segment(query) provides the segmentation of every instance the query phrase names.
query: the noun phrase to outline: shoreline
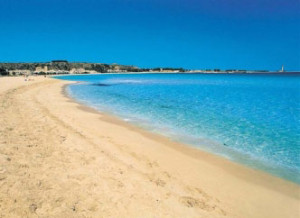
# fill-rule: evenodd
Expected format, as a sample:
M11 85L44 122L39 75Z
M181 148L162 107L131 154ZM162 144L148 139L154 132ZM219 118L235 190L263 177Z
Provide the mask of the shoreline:
M70 85L81 82L74 82L72 80L70 84L65 84L62 89L62 94L67 98L74 103L78 105L78 109L101 116L102 121L121 126L131 131L137 132L143 136L162 144L163 146L167 146L191 157L196 159L207 158L209 162L217 165L218 166L223 166L225 164L233 165L228 168L224 168L227 172L232 174L236 176L240 176L247 181L251 181L256 182L253 175L241 174L236 172L240 170L245 170L252 174L258 174L264 178L264 180L269 181L276 179L296 185L300 188L299 184L293 181L274 175L270 173L257 168L253 168L244 164L231 160L220 155L214 154L192 145L186 144L182 142L176 141L169 137L165 135L153 132L136 125L134 123L126 122L120 117L116 115L101 111L79 102L74 98L70 96L66 89Z
M96 216L151 217L203 217L297 217L300 213L299 205L300 193L299 185L270 175L266 173L248 168L212 154L172 141L165 137L147 131L114 117L80 104L64 94L64 86L72 82L54 79L35 77L37 81L25 83L22 79L12 78L5 79L8 85L0 90L0 102L5 106L0 117L5 124L0 130L0 154L8 156L5 160L0 157L0 162L2 166L0 184L1 214L52 216ZM0 77L0 84L4 80ZM22 106L22 113L18 112Z
M120 75L125 74L123 75L140 74L189 74L199 74L218 75L275 75L299 75L300 73L300 71L289 71L281 72L277 71L263 72L256 71L258 72L237 72L233 73L227 72L201 72L197 71L193 72L149 72L145 71L147 72L115 72L103 73L83 74L67 74L47 75L55 78L55 77L72 76L81 76L100 75Z
M64 86L63 94L67 97L71 99L76 103L80 105L88 111L92 110L96 113L98 113L108 117L108 119L120 125L127 126L132 129L134 127L135 131L141 132L151 138L155 138L159 136L163 138L167 138L171 142L176 143L184 147L191 147L195 151L199 151L206 153L228 160L228 161L259 172L267 174L276 178L279 178L300 186L299 179L290 175L284 174L284 169L280 169L280 171L275 167L259 159L249 158L247 154L241 154L235 151L229 151L225 149L220 152L215 153L215 150L208 148L212 144L219 146L224 143L216 141L214 141L208 138L204 139L199 143L203 146L197 146L197 144L190 143L186 141L177 138L173 138L167 134L158 133L147 128L152 126L150 125L146 126L141 126L138 122L126 121L126 117L118 116L118 114L111 113L107 111L101 111L101 110L85 104L76 99L72 97L66 90L68 86L73 84L69 84ZM62 79L64 81L69 81L75 84L81 84L87 82L79 81L75 81ZM54 77L54 79L61 79ZM71 76L76 76L75 74Z

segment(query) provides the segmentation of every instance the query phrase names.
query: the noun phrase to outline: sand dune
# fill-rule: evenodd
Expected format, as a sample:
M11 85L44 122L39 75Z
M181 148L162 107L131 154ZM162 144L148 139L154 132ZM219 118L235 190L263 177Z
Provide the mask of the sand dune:
M110 116L98 113L91 109L81 106L64 95L62 87L70 82L38 77L33 81L25 82L23 78L0 78L0 217L264 217L300 217L299 185L239 165L226 160L171 141L166 138L146 132Z

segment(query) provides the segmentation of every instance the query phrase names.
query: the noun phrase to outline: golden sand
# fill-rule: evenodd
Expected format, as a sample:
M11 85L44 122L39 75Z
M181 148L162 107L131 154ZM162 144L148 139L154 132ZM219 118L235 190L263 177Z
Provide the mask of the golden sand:
M247 168L224 159L172 141L164 137L147 132L115 118L80 105L63 94L63 86L69 82L34 76L34 81L25 81L21 77L0 78L0 217L144 217L266 217L300 217L300 186L262 172Z

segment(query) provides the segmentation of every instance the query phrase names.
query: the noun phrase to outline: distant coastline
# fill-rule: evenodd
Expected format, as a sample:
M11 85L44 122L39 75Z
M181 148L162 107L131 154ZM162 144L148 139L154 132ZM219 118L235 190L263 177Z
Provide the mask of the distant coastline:
M54 75L77 74L90 74L113 73L194 73L217 74L238 74L247 73L251 74L272 73L300 73L297 71L292 72L284 71L253 70L235 69L228 69L224 70L220 69L204 69L192 70L181 68L166 67L146 68L140 68L136 66L130 65L122 65L114 63L113 64L97 63L75 62L69 62L65 60L54 60L50 62L30 63L0 63L0 76L11 76L34 75Z

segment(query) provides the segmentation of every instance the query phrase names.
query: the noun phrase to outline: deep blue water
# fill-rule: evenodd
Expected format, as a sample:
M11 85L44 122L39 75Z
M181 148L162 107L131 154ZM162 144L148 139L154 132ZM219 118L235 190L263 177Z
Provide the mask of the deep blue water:
M105 75L61 76L56 78L85 82L68 86L67 90L71 96L80 102L105 112L116 115L128 121L147 129L170 137L175 140L180 141L249 166L255 168L260 169L289 180L300 183L300 79L300 74L258 74L252 75L244 74L111 74Z

